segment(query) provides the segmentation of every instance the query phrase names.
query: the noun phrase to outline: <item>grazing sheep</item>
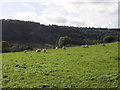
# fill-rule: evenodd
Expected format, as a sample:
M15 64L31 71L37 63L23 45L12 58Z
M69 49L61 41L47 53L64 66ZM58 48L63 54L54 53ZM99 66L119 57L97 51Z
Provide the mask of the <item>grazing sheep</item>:
M83 48L86 46L82 45Z
M36 51L37 53L41 51L41 49L37 49Z
M62 48L62 49L66 49L64 45Z
M107 46L104 44L102 44L102 46Z
M45 49L47 48L43 49L43 52L46 52L47 49Z
M88 45L85 45L85 48L88 48Z
M27 53L27 50L24 50L24 53Z
M58 49L58 47L54 48L57 49Z
M88 48L88 45L82 45L83 48Z
M118 41L115 43L118 44Z

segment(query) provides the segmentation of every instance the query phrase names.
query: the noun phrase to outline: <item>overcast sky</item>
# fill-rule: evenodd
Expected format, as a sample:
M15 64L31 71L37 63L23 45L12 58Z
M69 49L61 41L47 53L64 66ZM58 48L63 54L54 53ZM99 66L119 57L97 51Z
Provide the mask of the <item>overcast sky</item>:
M120 0L0 0L0 19L15 19L27 21L31 21L38 22L42 24L49 25L53 24L70 26L87 27L104 27L113 28L118 27L118 1Z

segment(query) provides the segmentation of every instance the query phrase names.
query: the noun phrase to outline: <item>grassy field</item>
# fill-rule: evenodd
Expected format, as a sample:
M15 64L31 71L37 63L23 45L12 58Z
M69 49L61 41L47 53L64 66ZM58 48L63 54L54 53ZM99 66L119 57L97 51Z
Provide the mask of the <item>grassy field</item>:
M3 78L2 85L3 83L3 88L114 88L118 87L118 58L118 44L113 43L109 43L104 47L100 45L92 45L88 48L83 48L79 46L75 47L71 47L67 48L67 50L60 49L56 50L54 49L50 49L45 53L43 52L37 53L34 51L26 53L21 52L9 53L3 53L2 56L2 61L3 69L2 67L3 73Z

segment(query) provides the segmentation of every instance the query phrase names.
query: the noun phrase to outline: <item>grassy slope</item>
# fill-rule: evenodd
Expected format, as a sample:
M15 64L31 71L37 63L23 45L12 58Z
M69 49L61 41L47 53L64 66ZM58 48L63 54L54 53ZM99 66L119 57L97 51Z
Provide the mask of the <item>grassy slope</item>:
M117 87L118 81L118 44L113 43L109 43L106 47L102 47L101 45L91 45L90 48L73 47L67 48L67 50L58 49L58 50L49 49L46 54L42 52L38 53L35 53L35 51L26 53L21 52L13 53L4 53L3 56L3 88L11 87L12 88L39 88L44 87L71 88L112 88Z

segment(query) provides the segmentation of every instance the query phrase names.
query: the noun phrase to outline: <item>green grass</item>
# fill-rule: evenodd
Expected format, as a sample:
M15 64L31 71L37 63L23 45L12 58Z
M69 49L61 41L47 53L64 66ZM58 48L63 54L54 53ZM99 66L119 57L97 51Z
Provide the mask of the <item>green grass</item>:
M45 53L41 52L37 53L34 51L26 53L21 52L9 53L4 53L2 54L3 60L2 62L3 68L2 67L3 73L3 78L2 85L3 83L3 88L114 88L118 87L118 59L119 61L118 54L118 44L113 43L109 43L104 47L100 45L91 45L90 48L83 48L79 46L75 47L71 47L67 48L67 50L60 49L56 50L54 49L50 49Z

